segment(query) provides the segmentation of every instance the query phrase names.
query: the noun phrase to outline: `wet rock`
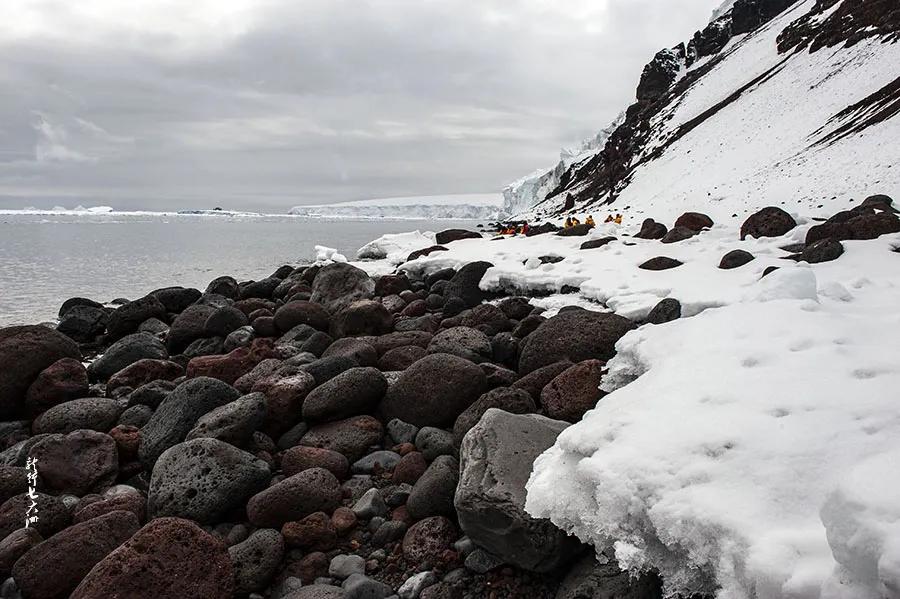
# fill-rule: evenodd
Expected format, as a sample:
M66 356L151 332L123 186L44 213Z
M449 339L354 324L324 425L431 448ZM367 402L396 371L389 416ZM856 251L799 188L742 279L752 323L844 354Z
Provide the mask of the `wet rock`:
M216 408L227 404L237 399L240 395L238 391L229 385L219 380L205 377L199 377L182 382L159 406L150 420L141 430L142 441L139 453L140 459L147 469L151 469L157 458L167 449L184 440L189 431L193 429L200 417Z
M156 337L148 333L134 333L120 339L108 348L104 353L88 366L88 373L91 380L96 381L105 381L123 369L143 359L166 360L169 355L163 343Z
M383 427L378 420L370 416L357 416L338 421L322 424L311 428L300 440L301 445L324 448L339 452L348 458L352 462L357 460L367 453L368 448L381 442L383 435Z
M81 354L76 343L64 335L46 327L40 326L16 326L0 329L0 363L4 366L0 371L0 418L6 419L21 411L29 388L43 371L58 361L65 358L80 360Z
M633 328L633 324L627 319L611 313L601 313L578 309L561 312L540 325L537 330L526 338L522 346L519 361L519 373L525 375L539 368L564 360L575 362L591 359L608 360L615 354L615 343L626 333Z
M187 520L175 518L158 518L149 523L95 566L74 591L70 599L89 599L114 596L136 598L187 597L202 597L206 599L227 599L233 596L234 585L231 561L224 543Z
M368 368L352 368L342 373L311 391L304 401L302 411L304 419L310 421L335 421L352 416L373 413L384 396L387 389L387 382L379 369L367 367Z
M131 537L141 526L132 512L115 511L84 522L78 523L60 532L29 550L14 565L12 575L25 596L37 599L50 599L67 597L98 562Z
M313 468L289 477L254 495L247 503L247 514L250 522L259 527L280 527L286 522L298 520L318 511L330 512L340 505L341 495L339 482L333 474L321 468Z
M445 551L452 548L453 543L459 536L456 528L450 520L442 516L433 516L422 520L413 525L405 534L402 544L403 555L408 560L414 563L432 562L438 560Z
M729 252L724 255L721 260L718 267L721 269L731 269L738 268L754 260L754 256L750 253L744 250L737 249Z
M165 307L156 297L146 295L146 297L121 305L110 314L107 323L107 332L110 339L116 340L135 332L142 323L151 318L167 321L167 311Z
M650 218L643 221L640 231L633 236L637 238L651 240L658 239L662 239L668 231L665 225L657 222Z
M415 483L406 504L407 509L412 517L419 520L430 516L446 516L451 517L455 516L454 496L459 478L459 465L456 459L451 456L444 455L436 458L424 473Z
M660 271L672 269L682 265L683 263L678 260L668 257L660 256L649 259L637 267L645 270L656 271Z
M327 449L303 446L295 446L284 452L281 463L282 471L287 477L314 468L322 468L327 470L340 480L345 479L349 472L349 462L343 454Z
M755 238L768 237L779 237L785 234L797 226L796 221L788 213L781 209L776 207L766 207L750 216L741 226L740 235L742 241L748 236Z
M36 434L45 433L69 433L79 429L84 429L107 432L115 426L121 412L122 408L117 401L105 398L85 398L62 403L46 411L33 422L33 430Z
M704 214L695 212L686 212L677 219L674 224L674 228L684 227L694 232L699 232L705 229L711 228L714 224L712 219L708 216Z
M652 324L662 324L679 319L682 311L680 302L673 298L665 298L658 303L651 311L646 318L646 322Z
M559 434L569 424L533 414L515 415L494 409L485 413L481 421L465 435L460 454L460 481L454 498L461 528L476 544L507 562L531 571L549 572L570 559L578 544L546 520L534 520L524 510L526 493L525 486L530 476L534 459L553 444Z
M332 313L338 312L355 301L361 299L371 299L374 294L375 285L373 280L362 270L346 263L333 263L319 270L313 282L311 301L319 304Z
M446 426L452 424L458 416L481 395L486 385L484 372L475 364L457 356L445 354L432 354L415 363L404 371L397 382L390 387L379 409L387 421L394 418L419 426Z
M485 412L493 407L514 414L520 414L533 413L537 411L536 405L534 400L528 391L519 388L501 387L492 390L484 394L457 418L453 428L453 436L456 446L460 445L465 434L480 421Z
M41 478L44 483L44 489L78 496L110 486L114 483L118 472L118 455L115 441L109 435L89 430L77 430L66 435L52 434L44 438L31 449L30 455L39 461Z
M79 398L87 396L89 385L87 371L80 361L72 358L64 358L55 362L42 371L28 388L25 398L25 404L30 414L38 414L56 405Z
M238 594L256 592L261 592L267 588L276 574L284 555L284 541L282 536L277 530L269 529L260 529L253 533L245 540L232 546L228 550L234 572L235 590Z
M60 317L60 321L57 327L57 331L80 343L90 343L105 332L109 317L107 311L101 307L79 305L73 307Z
M605 363L598 360L586 360L570 367L552 380L542 391L540 400L546 416L555 420L561 420L574 423L580 420L588 410L593 409L597 403L605 394L599 388Z

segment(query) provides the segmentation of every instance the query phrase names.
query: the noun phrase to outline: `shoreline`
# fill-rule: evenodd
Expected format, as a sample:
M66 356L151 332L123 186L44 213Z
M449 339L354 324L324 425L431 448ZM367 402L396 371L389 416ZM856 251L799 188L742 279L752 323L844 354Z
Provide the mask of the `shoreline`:
M754 426L760 414L800 413L806 395L780 391L786 368L839 419L816 421L826 439L837 430L852 443L839 449L847 470L857 467L854 457L890 450L890 433L862 440L834 393L865 389L872 414L883 409L895 373L871 361L891 351L869 339L872 330L900 328L897 316L879 316L900 294L900 270L890 260L900 247L900 223L889 202L873 201L824 222L796 218L774 208L763 209L737 228L688 212L671 228L648 219L638 232L611 224L525 236L487 236L464 230L441 231L433 240L414 233L388 234L364 246L371 260L347 262L323 246L316 264L280 267L267 278L244 282L222 275L200 289L164 288L111 309L88 298L71 298L62 304L57 328L36 325L0 329L3 476L8 482L0 507L0 563L22 592L90 597L126 588L159 595L163 583L207 597L331 598L346 597L539 597L566 599L614 588L636 598L658 597L689 569L716 583L702 592L742 588L717 562L666 561L653 544L697 542L700 547L759 542L766 534L738 520L709 538L678 539L678 525L715 526L720 513L702 514L686 503L675 531L643 527L642 513L664 509L654 501L683 491L676 479L684 469L705 469L705 485L737 485L725 463L745 474L741 500L763 515L774 508L754 488L750 456L770 450L772 425ZM785 516L803 518L832 492L816 465L834 452L810 437L807 455L788 445L778 450L804 463L809 472L767 472L770 489L804 484L808 497ZM21 530L25 467L28 457L38 458L40 521L30 532ZM816 352L830 330L854 347L865 337L868 349L850 357ZM847 378L818 381L808 375L823 364L849 367ZM660 454L644 442L678 419L687 432L660 436ZM787 314L799 335L783 341L772 327ZM653 572L635 578L615 565L638 570L640 551ZM631 497L618 480L653 490L649 498ZM613 552L616 529L635 545ZM722 422L710 429L708 414L723 407ZM712 446L713 458L694 456L694 446ZM67 573L48 581L36 565ZM514 292L545 296L540 307ZM634 521L616 510L630 500ZM577 467L576 463L604 463L604 469ZM703 377L703 363L716 371Z

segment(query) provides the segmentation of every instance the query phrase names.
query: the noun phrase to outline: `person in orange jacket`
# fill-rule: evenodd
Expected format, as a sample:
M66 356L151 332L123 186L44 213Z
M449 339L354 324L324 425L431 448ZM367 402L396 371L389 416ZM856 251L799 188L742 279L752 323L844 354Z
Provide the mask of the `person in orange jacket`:
M588 216L585 221L585 224L591 227L595 227L595 222L592 216L593 215L588 215Z

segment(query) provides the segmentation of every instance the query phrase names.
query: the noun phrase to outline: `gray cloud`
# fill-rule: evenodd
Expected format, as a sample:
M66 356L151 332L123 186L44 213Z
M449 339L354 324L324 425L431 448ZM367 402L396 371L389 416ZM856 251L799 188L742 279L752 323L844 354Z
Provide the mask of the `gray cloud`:
M139 10L116 0L5 0L0 6L0 186L0 207L83 203L155 209L211 206L276 210L299 204L402 195L491 191L536 168L554 162L559 146L572 145L607 124L632 98L641 67L658 49L686 38L703 24L718 0L568 0L484 0L478 3L446 0L201 0L188 9L175 0L159 0Z

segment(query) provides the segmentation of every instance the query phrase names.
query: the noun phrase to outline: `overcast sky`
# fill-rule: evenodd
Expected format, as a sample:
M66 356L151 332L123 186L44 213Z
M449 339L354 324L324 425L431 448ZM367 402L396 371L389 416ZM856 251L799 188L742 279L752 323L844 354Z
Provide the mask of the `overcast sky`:
M83 204L152 209L224 207L278 211L294 205L392 196L499 191L508 181L555 162L560 146L571 145L601 129L632 101L641 68L661 47L674 45L704 25L718 0L133 0L0 0L0 208Z

